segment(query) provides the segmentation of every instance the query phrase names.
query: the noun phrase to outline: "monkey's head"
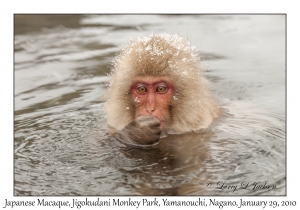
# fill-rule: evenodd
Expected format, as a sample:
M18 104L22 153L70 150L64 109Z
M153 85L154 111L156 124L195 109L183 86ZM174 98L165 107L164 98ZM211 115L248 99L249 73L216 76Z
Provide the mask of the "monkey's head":
M193 131L208 127L215 117L220 116L220 111L209 90L207 80L203 77L203 73L199 63L199 54L190 44L187 40L177 35L163 34L153 34L130 42L128 46L114 59L108 96L106 107L107 109L108 125L119 131L138 116L148 115L152 115L161 121L161 128L165 131L171 131L181 133Z

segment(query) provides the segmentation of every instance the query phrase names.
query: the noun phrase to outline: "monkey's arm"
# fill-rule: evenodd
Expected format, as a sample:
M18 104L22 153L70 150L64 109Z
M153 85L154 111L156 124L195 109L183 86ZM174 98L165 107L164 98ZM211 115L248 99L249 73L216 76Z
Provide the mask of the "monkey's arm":
M124 143L132 145L132 144L139 145L150 145L155 143L159 141L160 136L161 132L160 125L160 121L154 117L150 115L146 116L140 116L131 122L121 130L121 131L114 135L114 137Z

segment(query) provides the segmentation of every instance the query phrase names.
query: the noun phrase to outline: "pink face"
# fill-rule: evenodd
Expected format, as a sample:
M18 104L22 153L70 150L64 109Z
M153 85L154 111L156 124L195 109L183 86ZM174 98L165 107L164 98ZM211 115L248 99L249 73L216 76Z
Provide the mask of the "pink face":
M169 106L173 93L173 86L171 81L166 78L162 77L140 77L135 79L131 88L133 93L133 99L135 103L136 107L136 117L139 116L152 115L156 118L161 121L161 127L164 126L169 116Z

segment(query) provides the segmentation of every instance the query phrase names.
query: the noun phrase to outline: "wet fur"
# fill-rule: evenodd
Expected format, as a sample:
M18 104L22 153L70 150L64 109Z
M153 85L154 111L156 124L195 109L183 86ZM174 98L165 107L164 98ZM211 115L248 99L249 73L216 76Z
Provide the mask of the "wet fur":
M120 131L123 128L135 118L135 105L132 99L130 87L134 78L144 76L168 76L173 83L174 87L174 94L170 106L170 119L164 130L182 133L199 130L208 127L214 119L220 115L220 111L208 88L208 83L203 74L199 61L199 54L190 44L187 40L177 35L161 34L153 34L146 37L130 42L128 46L114 59L110 85L107 96L106 110L107 110L108 125Z

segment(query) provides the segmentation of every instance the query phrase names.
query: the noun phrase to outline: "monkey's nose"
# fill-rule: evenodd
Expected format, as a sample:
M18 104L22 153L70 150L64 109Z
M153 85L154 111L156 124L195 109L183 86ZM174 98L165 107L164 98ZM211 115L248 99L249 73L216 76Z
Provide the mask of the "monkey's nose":
M149 98L146 104L145 109L147 112L151 114L152 113L155 111L155 102L152 97L149 97Z
M151 114L151 113L155 111L155 107L154 106L150 107L152 106L147 106L145 109L147 112Z

